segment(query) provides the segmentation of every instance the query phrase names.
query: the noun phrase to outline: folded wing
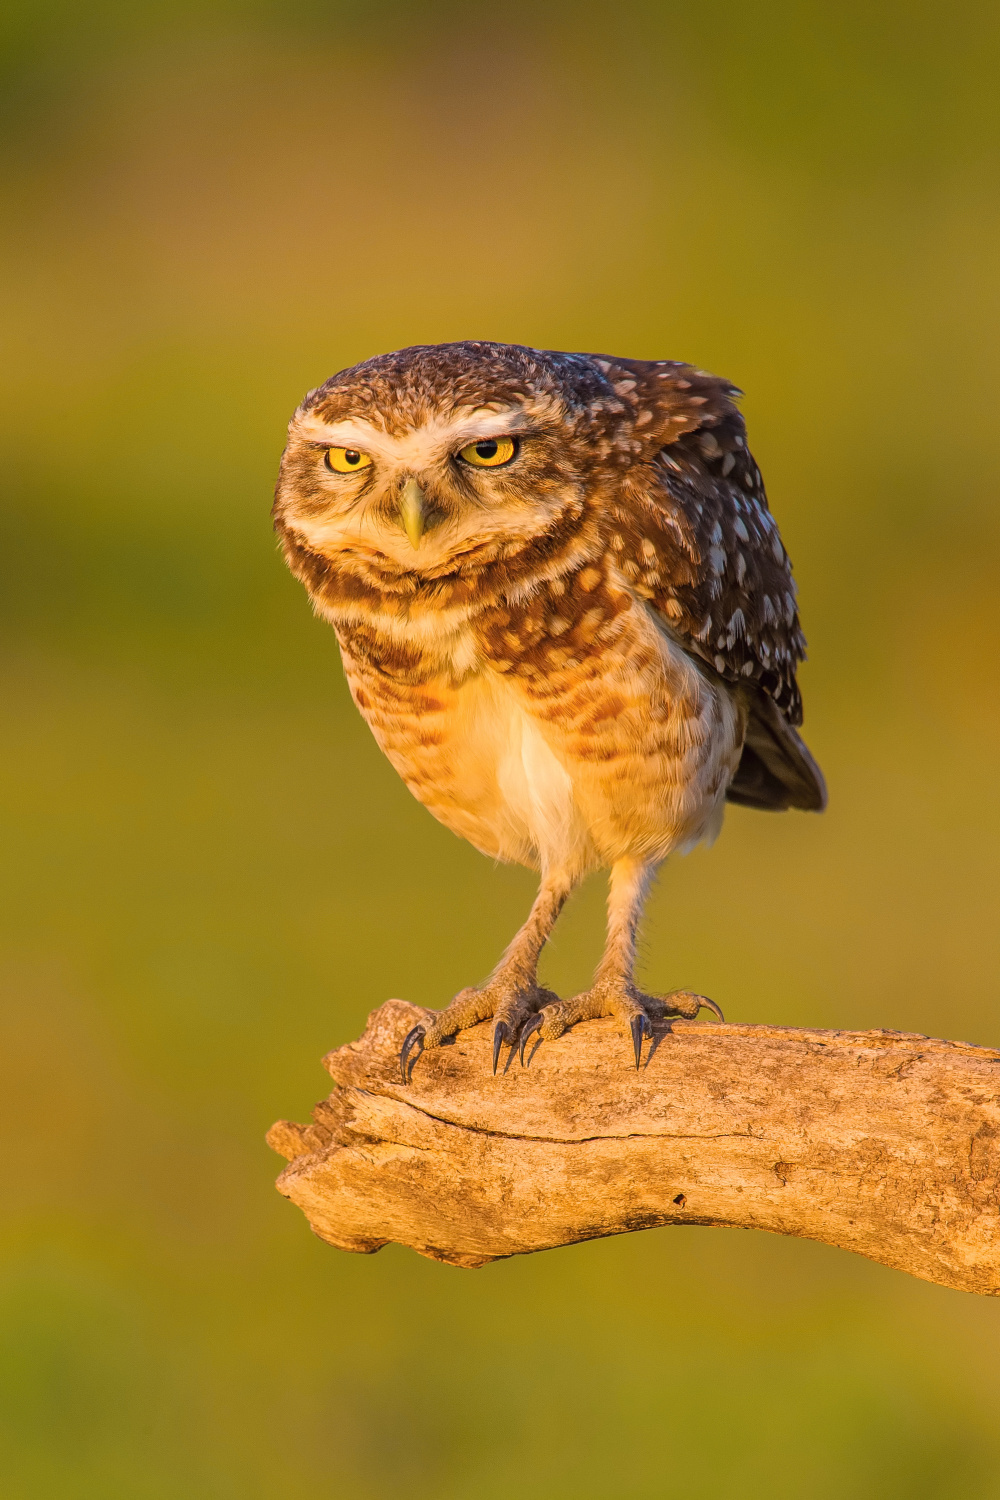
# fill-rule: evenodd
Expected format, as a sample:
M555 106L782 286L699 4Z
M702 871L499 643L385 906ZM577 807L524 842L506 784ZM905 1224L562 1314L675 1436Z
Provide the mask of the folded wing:
M642 407L646 460L631 467L612 515L611 546L618 554L620 572L637 594L647 600L672 638L732 688L746 705L748 725L742 761L728 791L729 800L764 809L822 809L827 801L823 776L797 731L803 712L795 671L805 654L790 563L768 505L761 475L747 446L744 421L733 399L741 393L726 381L679 363L618 360L613 361L619 389L635 386L633 399Z

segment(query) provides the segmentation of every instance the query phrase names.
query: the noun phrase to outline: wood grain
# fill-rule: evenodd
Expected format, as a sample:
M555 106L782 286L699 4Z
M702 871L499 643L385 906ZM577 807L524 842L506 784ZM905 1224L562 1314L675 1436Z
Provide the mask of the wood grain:
M332 1245L366 1254L397 1241L437 1260L471 1268L502 1257L644 1228L682 1223L751 1228L821 1240L942 1285L988 1295L1000 1295L1000 1051L892 1031L848 1032L679 1021L659 1025L637 1074L630 1047L611 1021L594 1021L534 1048L522 1070L515 1055L491 1076L489 1022L418 1058L408 1085L399 1076L398 1053L406 1032L435 1013L393 999L373 1013L363 1036L323 1059L337 1086L306 1126L282 1121L271 1128L267 1141L290 1161L276 1184L305 1213L315 1233Z

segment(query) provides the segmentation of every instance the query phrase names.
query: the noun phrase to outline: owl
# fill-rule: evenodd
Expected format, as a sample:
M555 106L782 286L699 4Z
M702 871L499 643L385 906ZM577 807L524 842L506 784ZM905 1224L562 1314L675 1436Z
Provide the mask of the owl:
M644 994L634 980L637 926L652 877L666 857L717 836L727 800L763 810L824 808L824 778L797 731L803 715L795 671L804 654L791 569L729 383L684 363L547 351L489 341L406 348L347 368L307 395L291 420L272 512L286 561L336 634L353 700L408 789L444 824L492 858L538 869L540 888L529 914L485 984L462 990L430 1025L413 1028L399 1063L406 1083L418 1055L479 1022L493 1020L493 1072L502 1049L558 1037L577 1022L609 1015L618 1022L638 1069L653 1019L720 1009L692 991ZM606 947L588 991L564 1000L538 985L538 958L565 901L582 878L599 867L610 869Z

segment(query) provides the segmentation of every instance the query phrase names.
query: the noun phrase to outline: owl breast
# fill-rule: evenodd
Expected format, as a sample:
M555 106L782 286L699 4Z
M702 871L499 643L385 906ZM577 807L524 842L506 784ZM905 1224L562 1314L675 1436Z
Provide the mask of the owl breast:
M744 725L737 701L723 685L712 681L667 635L647 606L605 567L591 567L541 586L526 603L497 605L457 620L405 622L375 610L363 622L335 621L351 693L386 755L417 798L445 825L495 859L582 873L627 855L658 859L715 835L720 825L726 789L740 759Z

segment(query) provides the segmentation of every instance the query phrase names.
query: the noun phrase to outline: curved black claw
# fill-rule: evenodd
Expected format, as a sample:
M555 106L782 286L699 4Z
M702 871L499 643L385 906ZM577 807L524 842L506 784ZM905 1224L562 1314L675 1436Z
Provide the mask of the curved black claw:
M652 1027L645 1014L638 1014L631 1019L630 1026L634 1049L636 1071L640 1069L642 1042L643 1036L652 1036Z
M535 1012L521 1029L519 1044L519 1059L523 1068L527 1041L534 1033L540 1031L543 1024L544 1018L540 1012Z
M700 1008L706 1008L713 1012L720 1022L725 1023L725 1018L719 1006L713 1001L705 997L700 997Z
M509 1027L502 1021L498 1021L495 1026L493 1046L493 1074L496 1075L499 1056L502 1044L510 1039Z
M411 1049L419 1042L420 1046L417 1056L423 1051L423 1042L426 1032L425 1026L419 1023L413 1027L404 1040L400 1053L400 1067L403 1084L409 1084L408 1062Z

